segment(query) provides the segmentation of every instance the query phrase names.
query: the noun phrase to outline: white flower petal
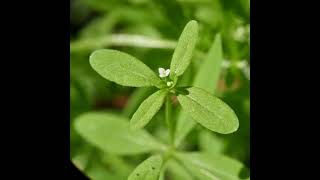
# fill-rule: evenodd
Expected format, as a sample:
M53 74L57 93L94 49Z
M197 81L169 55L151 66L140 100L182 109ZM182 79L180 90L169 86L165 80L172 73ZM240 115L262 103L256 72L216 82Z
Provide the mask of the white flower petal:
M159 68L159 74L164 74L165 70L164 68Z
M163 68L159 68L159 76L161 77L165 77L165 69Z
M165 75L168 76L170 73L170 69L168 69L165 71Z

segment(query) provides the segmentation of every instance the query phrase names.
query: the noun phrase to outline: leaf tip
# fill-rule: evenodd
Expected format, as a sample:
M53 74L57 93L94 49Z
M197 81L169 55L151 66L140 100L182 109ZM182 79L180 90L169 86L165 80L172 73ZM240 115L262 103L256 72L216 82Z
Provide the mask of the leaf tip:
M100 51L101 50L97 50L93 52L92 52L89 57L89 63L93 69L94 67L95 69L95 64L96 66L95 62L96 60L95 59L97 58L95 58Z
M195 20L193 19L189 21L188 24L193 24L197 26L198 24L199 23Z
M220 133L223 134L230 134L236 132L239 128L239 121L236 115L234 113L235 117L234 121L232 127L232 129L231 127L228 131L222 132Z

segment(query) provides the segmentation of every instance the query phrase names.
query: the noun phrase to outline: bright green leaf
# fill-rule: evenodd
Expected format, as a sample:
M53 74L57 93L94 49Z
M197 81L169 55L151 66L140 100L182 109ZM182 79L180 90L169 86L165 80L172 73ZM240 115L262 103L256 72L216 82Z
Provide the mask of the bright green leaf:
M225 134L231 133L237 130L239 125L238 119L236 115L232 109L228 105L218 98L212 95L206 91L199 88L193 87L185 89L188 91L188 95L180 94L178 95L178 99L184 111L188 112L191 117L199 123L210 130L220 133Z
M193 86L201 88L208 91L209 92L214 94L216 89L216 85L217 85L221 70L222 58L223 57L222 52L221 36L218 34L216 37L204 59L197 73L193 83ZM178 118L176 131L175 136L175 144L178 146L184 138L192 129L196 124L196 122L189 116L183 111L181 111Z
M136 129L143 128L161 108L164 102L164 100L168 92L166 89L164 89L156 92L150 96L145 100L142 103L137 110L133 115L131 120L130 121L130 126L132 129Z
M159 155L155 155L150 157L144 161L139 165L137 167L130 175L128 178L128 180L158 180L159 175L163 161L162 157Z
M111 113L99 112L91 112L79 116L75 121L75 128L82 137L87 141L104 151L108 153L122 155L126 155L142 153L149 152L155 150L163 150L165 147L154 139L150 134L145 131L141 129L136 131L131 131L129 128L129 120L120 116Z
M123 110L123 114L128 117L131 117L137 109L142 102L154 92L154 88L152 87L142 87L140 88L136 88L134 92L131 95L126 105Z
M248 169L241 163L231 158L218 154L196 153L178 153L176 156L191 173L199 179L204 180L229 180L248 179L250 175Z
M182 75L189 65L194 51L198 36L198 25L196 21L192 20L186 25L178 41L178 43L173 54L173 55L170 67L170 78L174 80L174 77Z
M159 88L165 86L164 82L147 66L143 63L134 57L126 53L115 50L107 49L102 49L96 51L91 54L90 59L90 63L94 70L96 71L103 77L118 84L125 86L139 87L148 86L155 86Z

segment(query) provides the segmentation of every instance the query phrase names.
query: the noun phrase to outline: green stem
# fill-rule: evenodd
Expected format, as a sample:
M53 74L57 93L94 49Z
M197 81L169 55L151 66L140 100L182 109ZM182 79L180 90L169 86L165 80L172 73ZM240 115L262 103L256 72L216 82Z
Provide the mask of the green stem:
M169 94L166 98L165 115L166 122L169 130L170 142L170 143L173 148L174 142L174 125L173 121L171 117L172 105L171 101L171 97Z

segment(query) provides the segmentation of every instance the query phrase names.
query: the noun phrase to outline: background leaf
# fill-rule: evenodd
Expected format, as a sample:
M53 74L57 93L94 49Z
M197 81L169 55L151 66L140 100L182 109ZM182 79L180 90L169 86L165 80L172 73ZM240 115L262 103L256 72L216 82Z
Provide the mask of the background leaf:
M221 36L218 34L215 39L211 46L211 47L205 57L193 82L193 86L201 88L213 94L215 94L217 84L219 77L221 73L221 66L223 58L222 46L221 41ZM181 111L178 118L175 136L175 145L178 146L186 135L189 133L196 124L196 122L188 115L183 111Z
M220 99L211 95L211 94L199 88L193 87L185 89L188 91L188 95L184 95L182 94L178 95L178 100L182 107L192 118L205 127L211 130L222 134L226 134L234 132L238 129L239 123L237 117L232 109Z
M250 175L248 169L241 163L235 160L225 156L219 154L213 155L215 154L197 153L179 153L177 156L184 166L195 176L199 179L204 180L220 179L227 180L248 179Z
M204 151L210 153L218 153L222 154L225 149L227 145L226 142L225 142L217 136L211 132L207 130L202 130L199 134L199 147L201 151Z
M131 174L128 178L128 180L156 180L158 179L161 168L163 161L161 156L159 155L156 155L152 156L144 161L139 165L137 167Z
M170 79L174 79L175 76L179 76L182 75L189 65L191 60L198 36L198 25L196 21L192 20L186 25L178 41L178 43L174 51L170 67Z
M155 86L159 88L162 87L163 83L151 69L143 63L134 57L126 53L115 50L107 49L97 50L91 54L90 59L90 63L94 70L98 72L102 76L107 79L121 85L126 86L140 87L147 86Z
M174 159L170 159L169 161L168 159L167 167L168 165L168 170L170 173L170 177L173 177L174 180L194 180L194 179L190 173L175 160Z
M130 127L133 129L138 129L144 127L160 109L162 106L164 102L164 100L168 92L166 89L164 89L156 92L150 96L144 101L142 103L137 110L133 115L131 120L130 121Z
M198 87L203 89L211 93L214 93L216 89L217 83L220 75L221 69L221 65L223 60L222 49L221 38L220 34L217 34L215 39L208 53L203 61L203 62L200 69L196 75L193 85L194 87Z
M125 155L133 154L144 153L156 150L163 150L165 149L164 145L163 145L158 142L150 135L145 131L141 129L136 131L131 131L129 128L129 120L120 116L111 113L99 112L89 112L91 113L86 113L76 118L75 128L80 135L87 141L104 151L112 154Z

